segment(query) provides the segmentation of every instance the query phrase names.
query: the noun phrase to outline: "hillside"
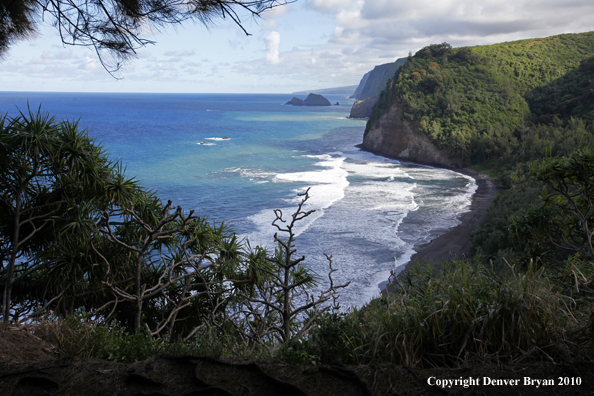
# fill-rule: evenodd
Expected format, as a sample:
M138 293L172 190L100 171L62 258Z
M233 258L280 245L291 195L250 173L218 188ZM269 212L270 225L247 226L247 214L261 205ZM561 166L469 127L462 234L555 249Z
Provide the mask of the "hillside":
M453 49L448 43L431 45L420 50L399 70L381 94L366 128L367 135L380 117L388 113L391 106L398 106L399 116L416 130L423 133L441 151L462 164L478 163L522 151L522 133L517 130L552 121L555 116L561 118L570 116L591 117L591 99L592 60L587 60L594 55L594 32L562 35L539 39L523 40L493 45Z

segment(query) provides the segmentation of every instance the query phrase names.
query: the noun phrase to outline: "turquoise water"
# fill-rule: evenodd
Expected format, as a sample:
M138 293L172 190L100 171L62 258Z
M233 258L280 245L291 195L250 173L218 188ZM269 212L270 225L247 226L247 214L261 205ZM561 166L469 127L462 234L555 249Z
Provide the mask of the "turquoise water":
M15 115L18 109L41 108L60 118L80 119L80 125L107 148L112 157L120 158L127 168L127 174L142 180L142 184L157 191L160 197L218 222L224 219L253 245L273 246L273 209L279 209L290 215L296 206L296 194L311 186L308 208L317 211L299 224L297 247L313 270L325 278L327 263L323 253L332 254L336 268L335 281L352 283L341 295L342 306L359 305L379 294L378 285L387 280L390 272L409 259L415 245L429 241L458 223L457 216L466 210L476 186L471 178L451 171L401 163L358 150L355 145L361 143L365 121L346 119L353 101L341 96L326 95L329 100L340 105L327 107L297 107L282 105L293 95L178 94L18 93L2 92L0 96L0 111Z

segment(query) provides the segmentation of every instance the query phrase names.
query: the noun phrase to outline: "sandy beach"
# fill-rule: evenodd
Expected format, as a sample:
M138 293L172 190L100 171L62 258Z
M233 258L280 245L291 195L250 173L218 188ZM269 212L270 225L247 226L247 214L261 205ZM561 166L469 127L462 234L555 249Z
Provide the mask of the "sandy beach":
M445 259L462 256L469 252L471 246L470 235L471 231L475 228L482 216L486 212L494 198L498 188L493 179L487 175L470 169L454 169L454 171L473 177L476 181L477 185L477 190L473 196L469 211L461 215L459 219L461 223L449 231L433 240L428 244L419 248L401 272L406 271L415 260L434 263L438 263ZM393 283L389 283L381 293L389 292L398 286Z

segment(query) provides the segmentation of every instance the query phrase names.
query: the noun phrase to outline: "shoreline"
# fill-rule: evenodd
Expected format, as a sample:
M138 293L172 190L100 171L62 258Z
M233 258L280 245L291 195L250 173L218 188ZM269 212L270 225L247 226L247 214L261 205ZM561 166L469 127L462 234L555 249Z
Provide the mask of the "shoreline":
M499 189L496 183L490 176L468 168L463 168L459 169L450 169L456 172L472 177L475 181L477 185L477 189L473 195L469 211L464 213L459 217L460 223L452 229L429 242L419 246L415 246L416 253L414 253L406 264L399 266L401 268L396 277L408 270L414 261L423 261L427 263L439 264L442 260L465 255L470 252L471 245L470 234L475 228L478 223L489 208L496 194ZM380 287L382 295L389 294L399 286L392 279L388 279L384 286L383 281Z

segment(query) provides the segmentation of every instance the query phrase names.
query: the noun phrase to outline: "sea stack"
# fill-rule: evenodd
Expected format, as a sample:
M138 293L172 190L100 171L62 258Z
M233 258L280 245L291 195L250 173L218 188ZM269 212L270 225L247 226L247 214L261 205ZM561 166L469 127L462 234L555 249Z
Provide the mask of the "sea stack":
M294 96L290 101L286 102L287 105L302 106L331 106L331 103L323 96L318 94L310 93L305 100L300 99Z

